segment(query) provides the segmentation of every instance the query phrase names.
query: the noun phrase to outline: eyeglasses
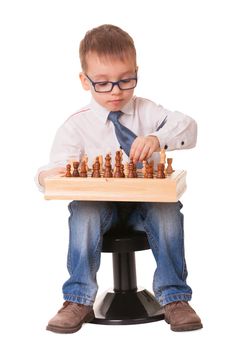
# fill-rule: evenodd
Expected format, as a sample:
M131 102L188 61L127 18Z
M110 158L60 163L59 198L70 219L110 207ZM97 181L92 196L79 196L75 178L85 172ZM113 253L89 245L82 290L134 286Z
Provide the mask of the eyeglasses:
M130 78L126 79L122 79L115 82L109 81L101 81L95 82L86 74L85 73L86 76L89 80L94 88L95 92L102 93L110 92L112 91L114 86L116 85L118 86L120 90L130 90L135 88L137 84L137 76Z

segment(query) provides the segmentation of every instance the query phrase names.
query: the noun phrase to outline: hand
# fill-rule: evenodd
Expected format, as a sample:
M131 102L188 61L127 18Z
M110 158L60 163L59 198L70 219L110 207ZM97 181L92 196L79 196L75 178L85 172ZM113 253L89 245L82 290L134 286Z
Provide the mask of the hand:
M134 163L138 162L142 162L142 161L147 159L151 156L153 152L157 151L160 149L160 145L159 141L157 137L152 135L148 135L150 136L142 137L138 137L133 141L130 152L130 159L132 159Z
M45 182L44 181L45 178L50 176L61 175L65 174L66 173L66 169L63 167L56 167L58 168L54 168L47 170L42 171L39 175L38 180L40 184L40 185L44 187Z

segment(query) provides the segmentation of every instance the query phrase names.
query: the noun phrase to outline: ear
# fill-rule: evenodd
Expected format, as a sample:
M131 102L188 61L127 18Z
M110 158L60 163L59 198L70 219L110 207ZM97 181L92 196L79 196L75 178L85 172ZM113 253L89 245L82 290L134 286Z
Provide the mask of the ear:
M89 91L91 87L89 81L84 73L85 72L80 72L79 77L80 78L83 89Z

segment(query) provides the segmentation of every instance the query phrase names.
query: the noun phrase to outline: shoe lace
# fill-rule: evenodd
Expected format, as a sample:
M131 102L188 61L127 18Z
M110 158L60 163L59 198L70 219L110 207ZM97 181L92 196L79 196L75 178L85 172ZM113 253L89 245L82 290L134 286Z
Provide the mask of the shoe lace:
M73 312L76 315L78 313L79 309L80 308L84 306L82 304L74 303L69 301L65 301L63 304L62 308L59 311L59 313L69 313Z
M185 301L175 301L177 302L173 302L170 309L171 312L175 310L180 306L183 308L189 308L189 306L187 302Z

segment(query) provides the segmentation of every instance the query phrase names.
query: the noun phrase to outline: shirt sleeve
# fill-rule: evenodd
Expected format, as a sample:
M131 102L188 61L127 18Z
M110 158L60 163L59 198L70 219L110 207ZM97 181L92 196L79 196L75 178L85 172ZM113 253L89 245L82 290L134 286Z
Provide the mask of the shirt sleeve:
M195 147L197 138L197 124L195 120L188 116L182 113L177 111L173 112L166 110L162 118L158 124L159 128L153 133L148 134L155 136L159 139L160 148L165 148L171 151L174 150L187 149ZM160 128L160 124L162 125Z
M65 167L69 160L76 159L80 159L81 154L83 153L82 148L83 150L83 143L78 134L76 129L73 124L69 122L65 122L58 130L55 136L50 153L49 163L39 168L35 176L35 182L39 190L43 193L44 189L40 184L38 180L39 174L43 171L58 167Z

